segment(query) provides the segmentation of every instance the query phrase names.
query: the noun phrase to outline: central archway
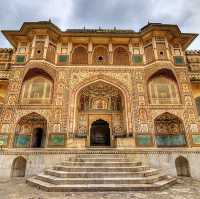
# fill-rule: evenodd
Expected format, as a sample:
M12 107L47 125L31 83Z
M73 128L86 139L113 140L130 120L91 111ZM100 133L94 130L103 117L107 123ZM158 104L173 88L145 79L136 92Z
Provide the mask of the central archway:
M87 141L86 145L91 147L90 140L90 132L92 124L95 121L101 119L109 123L110 135L127 134L127 118L126 105L127 105L126 101L126 97L123 92L119 87L107 82L103 80L98 80L87 84L78 91L77 96L75 102L76 112L75 127L73 131L78 135L83 135L87 137ZM113 141L114 136L110 136L110 146L114 146L114 139Z
M90 130L90 145L93 146L110 146L110 130L109 125L105 120L99 119L92 123Z

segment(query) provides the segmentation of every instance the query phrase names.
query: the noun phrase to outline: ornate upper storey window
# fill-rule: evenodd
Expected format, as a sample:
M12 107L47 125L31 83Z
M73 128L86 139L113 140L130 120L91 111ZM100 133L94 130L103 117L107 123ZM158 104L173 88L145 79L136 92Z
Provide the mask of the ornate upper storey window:
M101 82L97 82L97 83L92 84L83 89L83 90L80 95L79 104L79 111L83 112L86 111L99 111L103 110L112 111L116 111L118 112L122 110L122 102L121 95L120 91L116 88L106 83Z
M41 76L36 76L38 77L34 77L26 81L25 82L23 86L22 92L22 96L21 101L26 104L47 104L51 103L52 89L52 82L46 78L45 78Z
M180 99L179 94L177 83L174 79L168 76L163 74L159 74L158 76L154 76L149 82L148 87L149 91L150 103L153 104L178 104L180 103Z

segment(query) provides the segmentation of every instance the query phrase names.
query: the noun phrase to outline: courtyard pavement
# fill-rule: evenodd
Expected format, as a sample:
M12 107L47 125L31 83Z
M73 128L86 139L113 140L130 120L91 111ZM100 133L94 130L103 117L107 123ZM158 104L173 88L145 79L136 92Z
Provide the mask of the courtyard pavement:
M139 191L127 192L68 192L56 193L46 192L30 186L26 184L24 179L0 180L0 199L200 199L200 181L195 180L191 178L179 178L177 184L169 188L162 191L143 192Z

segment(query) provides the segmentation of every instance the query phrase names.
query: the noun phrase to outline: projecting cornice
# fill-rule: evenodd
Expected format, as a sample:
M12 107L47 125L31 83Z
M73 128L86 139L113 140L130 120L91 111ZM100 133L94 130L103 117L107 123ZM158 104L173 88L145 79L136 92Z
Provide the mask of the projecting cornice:
M30 41L35 34L39 34L39 32L43 34L51 34L54 39L58 40L63 37L103 37L116 38L114 37L121 38L136 38L138 37L142 39L147 36L154 36L158 34L158 32L162 32L162 34L167 36L168 40L173 41L178 41L182 46L185 50L190 44L198 35L194 33L182 33L177 25L168 24L154 23L150 23L145 26L141 28L139 32L136 32L133 30L112 29L101 29L103 28L95 29L85 29L87 28L79 29L68 29L65 31L63 31L57 26L50 21L40 21L38 22L24 22L20 30L3 30L2 32L4 35L13 46L16 47L18 42L19 38L22 38Z

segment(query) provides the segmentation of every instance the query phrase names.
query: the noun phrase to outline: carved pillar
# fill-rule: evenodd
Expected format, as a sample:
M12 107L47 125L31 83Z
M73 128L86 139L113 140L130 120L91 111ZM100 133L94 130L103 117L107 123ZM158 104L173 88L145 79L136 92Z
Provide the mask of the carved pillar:
M31 50L31 54L30 58L32 59L34 56L35 51L34 53L35 50L36 38L36 34L33 39Z
M113 65L113 46L111 42L110 41L108 46L109 52L109 64L112 65Z
M154 51L155 60L158 60L158 54L157 53L156 40L154 36L152 39L153 53Z
M129 60L132 65L133 61L132 63L133 51L133 46L131 40L128 45L129 49L130 57L129 59L131 60Z
M91 40L89 40L88 47L88 64L91 65L92 65L92 56L93 48L93 44Z
M68 49L69 61L70 65L72 62L72 42L70 41L68 41Z
M60 43L58 43L57 46L55 58L55 64L59 63L58 62L58 54L61 53L61 48L62 44Z
M170 60L172 60L172 57L170 55L170 51L168 42L166 36L165 39L165 44L166 48L167 58Z
M146 63L146 57L144 49L144 43L142 42L140 42L140 52L142 56L143 54L143 62L145 66Z
M48 34L45 40L44 48L44 52L43 57L45 60L47 56L47 52L49 44L49 38Z

